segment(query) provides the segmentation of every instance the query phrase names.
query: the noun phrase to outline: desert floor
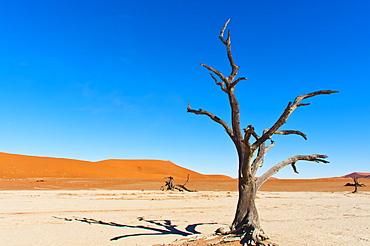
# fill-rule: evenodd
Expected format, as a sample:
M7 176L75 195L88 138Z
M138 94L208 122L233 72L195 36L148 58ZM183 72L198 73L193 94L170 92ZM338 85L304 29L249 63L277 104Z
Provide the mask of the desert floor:
M213 240L211 236L217 228L226 226L232 222L237 199L236 184L228 181L190 181L189 188L201 190L197 192L168 192L158 191L158 186L162 181L149 181L143 186L145 182L109 180L105 182L82 180L1 180L0 233L2 245L133 245L190 245L189 241L206 236ZM359 188L360 192L356 194L351 193L353 187L344 187L343 183L351 180L331 181L285 181L270 180L258 194L257 203L263 228L272 241L282 246L297 245L370 245L370 193L367 187ZM280 188L275 187L276 182L280 182ZM207 245L205 242L194 245ZM310 186L312 191L306 191Z
M164 183L165 179L144 179L92 178L29 178L25 179L0 179L0 191L3 190L94 190L98 189L115 190L159 190ZM352 182L352 179L338 178L326 178L324 179L311 179L307 180L301 179L271 179L264 183L259 191L288 191L327 192L336 192L353 191L353 187L344 186L347 182ZM192 190L205 191L237 191L237 179L211 180L201 179L203 180L190 179L186 187ZM368 186L358 188L361 191L370 191L370 184L366 184L368 179L362 179L359 183L364 183ZM183 179L174 179L174 184L182 184L186 181Z

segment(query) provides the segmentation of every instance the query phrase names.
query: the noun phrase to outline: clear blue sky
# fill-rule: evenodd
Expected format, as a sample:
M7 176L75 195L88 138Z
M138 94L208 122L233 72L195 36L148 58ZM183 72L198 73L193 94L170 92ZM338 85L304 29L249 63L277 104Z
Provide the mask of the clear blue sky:
M0 1L0 152L57 157L95 161L114 158L125 159L154 159L169 160L179 165L203 173L224 174L235 177L237 172L237 159L234 147L222 127L204 116L186 113L187 104L210 111L229 123L229 108L226 96L214 83L205 69L197 63L205 63L227 74L230 70L223 45L218 39L219 31L229 17L234 57L240 68L240 75L250 78L237 86L237 96L241 104L242 126L253 124L259 133L272 125L289 102L299 95L323 89L340 90L339 94L325 95L309 99L311 106L298 108L283 128L287 130L300 130L309 136L307 141L297 136L275 136L276 145L266 158L266 168L295 154L327 154L331 163L326 165L307 162L298 163L299 176L287 167L275 176L279 178L310 178L339 176L355 171L370 172L369 158L370 86L370 1L317 0L219 1L148 0L144 1L85 1L81 0L49 1Z

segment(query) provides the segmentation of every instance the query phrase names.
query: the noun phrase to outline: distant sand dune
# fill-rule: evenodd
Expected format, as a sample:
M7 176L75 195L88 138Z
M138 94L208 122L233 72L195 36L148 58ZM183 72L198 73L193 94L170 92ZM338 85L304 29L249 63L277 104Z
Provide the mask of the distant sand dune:
M358 172L354 172L349 174L348 174L341 177L342 178L348 178L355 177L363 179L370 179L370 173L362 173Z
M95 162L67 159L59 158L43 157L29 156L14 154L0 153L0 178L38 178L42 177L63 178L112 178L145 179L161 179L168 176L183 179L189 174L191 179L226 179L231 180L232 178L222 175L204 175L179 166L169 161L155 160L106 160Z
M217 191L237 191L237 180L223 175L204 175L179 166L169 161L153 160L107 160L95 162L58 158L27 156L23 155L0 153L0 190L85 190L94 189L121 190L159 190L160 186L164 185L164 177L173 176L175 184L181 184L185 181L188 174L190 175L190 180L187 186L190 190ZM260 191L304 191L331 192L352 191L353 187L343 186L352 179L346 177L354 173L338 178L308 179L281 179L271 178L261 187ZM365 187L359 187L359 191L370 191L370 184L364 179L360 181L366 185ZM366 177L368 173L355 173Z

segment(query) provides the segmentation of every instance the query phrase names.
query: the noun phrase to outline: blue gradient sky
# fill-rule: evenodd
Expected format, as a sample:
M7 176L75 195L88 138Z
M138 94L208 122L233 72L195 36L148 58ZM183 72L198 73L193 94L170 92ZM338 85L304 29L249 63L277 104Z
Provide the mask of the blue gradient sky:
M229 17L234 57L240 68L240 75L250 78L239 84L236 92L240 102L243 128L251 123L260 132L274 123L288 103L298 95L324 89L339 90L339 94L325 95L309 99L311 106L298 108L283 129L301 130L308 135L308 142L297 136L275 136L276 145L266 158L264 169L295 154L327 154L331 163L327 165L303 162L297 164L300 175L296 174L288 167L277 174L277 178L312 178L338 176L355 171L370 172L370 167L367 155L370 151L369 137L370 105L369 95L370 61L370 30L369 26L370 0L345 1L341 0L232 1L148 1L83 1L24 1L0 1L0 112L0 152L95 161L114 158L125 159L163 159L202 173L224 174L235 177L237 172L237 157L233 145L221 126L206 117L186 113L187 104L209 111L229 122L229 108L226 96L198 63L205 63L227 74L230 70L223 45L218 39L219 30Z

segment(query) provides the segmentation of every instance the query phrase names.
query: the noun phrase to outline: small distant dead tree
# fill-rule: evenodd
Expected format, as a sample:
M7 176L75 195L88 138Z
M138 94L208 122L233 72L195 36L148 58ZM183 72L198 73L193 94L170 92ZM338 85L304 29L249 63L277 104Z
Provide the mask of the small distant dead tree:
M353 186L355 187L353 192L351 193L357 193L358 191L358 187L363 187L366 185L362 183L363 184L359 183L358 178L359 177L351 177L353 181L353 183L346 183L345 186Z
M239 104L236 98L234 90L238 83L248 79L245 77L237 77L239 68L234 61L231 50L231 39L229 30L226 40L224 36L225 31L230 20L227 20L220 32L219 38L226 48L227 55L231 70L230 75L226 76L219 71L205 64L199 64L210 71L210 76L214 81L227 96L229 101L231 112L231 126L221 119L212 113L201 109L193 109L188 105L187 112L207 116L212 120L222 126L234 144L237 151L239 165L238 170L238 185L239 195L237 207L234 219L229 230L220 229L218 232L224 234L239 234L242 238L241 243L245 245L267 245L268 236L264 232L261 227L260 222L255 203L256 193L265 181L287 165L291 165L294 172L298 173L296 166L297 162L302 160L306 161L328 163L327 156L319 154L303 155L297 155L289 158L273 166L260 177L255 178L257 171L264 163L264 157L267 153L274 145L272 138L274 134L285 135L295 134L307 139L305 134L297 130L280 130L290 116L296 109L311 104L302 102L305 99L320 95L336 93L337 91L326 90L318 91L296 97L294 101L289 103L277 121L270 127L264 130L261 135L257 134L251 124L244 129L241 129ZM261 95L260 100L265 100L264 95Z
M189 175L188 174L186 182L183 185L179 184L173 184L173 177L166 177L163 179L168 179L168 181L165 181L165 185L164 185L159 188L163 191L165 190L169 190L173 191L176 190L183 191L194 192L194 190L190 190L184 186L188 183L189 179Z

